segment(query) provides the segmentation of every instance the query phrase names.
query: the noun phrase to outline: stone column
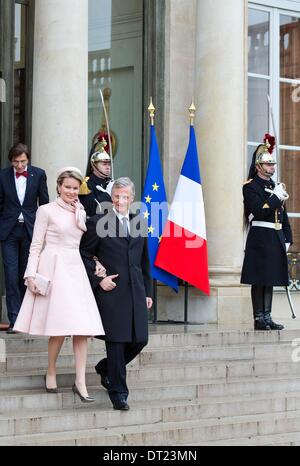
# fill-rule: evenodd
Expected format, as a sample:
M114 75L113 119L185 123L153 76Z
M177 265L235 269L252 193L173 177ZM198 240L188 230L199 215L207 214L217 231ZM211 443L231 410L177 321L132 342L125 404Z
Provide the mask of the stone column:
M197 1L197 32L195 100L198 109L196 127L201 162L203 169L203 185L205 201L210 272L213 293L217 296L218 322L247 321L251 319L249 296L249 290L239 285L244 246L242 186L246 176L246 149L247 127L246 109L247 97L247 2L243 0L214 0L213 7L210 0Z
M84 172L86 164L87 150L88 51L88 0L36 0L35 13L35 37L34 60L32 141L32 163L45 169L48 176L48 183L51 199L55 194L55 183L57 170L62 166L75 165Z
M195 60L197 0L166 0L165 39L165 118L164 125L165 129L164 134L164 177L169 200L171 200L175 190L185 154L188 142L189 134L189 116L188 109L194 94L195 78Z

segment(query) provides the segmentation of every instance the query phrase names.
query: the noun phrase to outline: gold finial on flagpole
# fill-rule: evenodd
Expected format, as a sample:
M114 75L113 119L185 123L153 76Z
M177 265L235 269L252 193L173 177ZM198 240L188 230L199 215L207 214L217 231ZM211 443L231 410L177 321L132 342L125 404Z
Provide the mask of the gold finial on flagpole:
M194 121L196 110L196 108L194 104L194 103L193 99L192 102L189 108L190 119L190 123L192 127L194 125Z
M148 108L149 114L151 121L151 125L154 125L155 110L156 110L153 104L152 97L150 99L150 104Z

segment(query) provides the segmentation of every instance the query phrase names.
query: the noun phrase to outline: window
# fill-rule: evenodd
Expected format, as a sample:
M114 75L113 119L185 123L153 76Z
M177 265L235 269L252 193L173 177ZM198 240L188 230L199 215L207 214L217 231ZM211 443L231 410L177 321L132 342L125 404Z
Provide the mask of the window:
M114 167L114 177L128 176L136 183L138 197L141 190L142 168L141 158L142 154L143 110L143 2L135 0L89 0L89 57L88 132L88 153L96 140L100 129L102 133L107 133L107 128L100 96L99 87L102 91L108 115L112 137L112 144Z
M27 143L30 147L31 141L31 112L33 44L34 0L20 0L16 1L0 0L0 168L4 168L8 163L7 157L9 149L13 143L19 141ZM0 268L0 296L3 296L4 286L2 271ZM2 299L0 302L0 317L2 310Z
M249 3L248 43L248 166L255 148L261 142L265 132L276 133L278 148L277 152L278 162L276 175L278 180L285 182L290 198L287 203L287 207L294 235L294 244L290 252L300 252L300 187L299 183L300 163L300 13L300 1L290 1L266 0L260 4L253 2ZM273 124L269 107L268 94L271 100L275 130Z
M2 169L7 165L7 153L12 144L16 142L26 142L30 147L31 139L31 112L33 44L34 0L20 0L12 1L0 0L0 91L2 91L2 96L0 104L0 130L1 138L0 142L1 164Z

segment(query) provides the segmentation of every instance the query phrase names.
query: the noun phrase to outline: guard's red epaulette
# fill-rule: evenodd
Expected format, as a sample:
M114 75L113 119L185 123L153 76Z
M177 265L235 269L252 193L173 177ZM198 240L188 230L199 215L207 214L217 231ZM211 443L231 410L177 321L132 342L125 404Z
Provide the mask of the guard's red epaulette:
M86 177L82 183L80 187L79 195L87 195L91 193L93 191L89 190L87 183L89 179L89 177Z

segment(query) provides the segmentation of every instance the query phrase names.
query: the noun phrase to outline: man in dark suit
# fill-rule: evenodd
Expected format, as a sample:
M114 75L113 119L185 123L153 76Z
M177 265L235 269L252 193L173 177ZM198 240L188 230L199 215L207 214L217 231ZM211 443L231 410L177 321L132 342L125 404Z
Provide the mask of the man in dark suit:
M128 391L126 380L126 365L137 356L148 341L148 318L147 311L152 305L152 282L148 257L147 236L144 231L139 216L129 215L129 208L134 198L134 186L129 178L119 178L114 184L112 190L112 199L113 207L105 214L95 215L87 221L87 231L83 236L80 249L98 305L104 328L107 354L107 358L100 361L95 368L97 373L101 376L101 383L107 389L114 408L122 410L130 409L127 403ZM106 276L100 280L95 274L95 255L106 269Z
M32 236L35 217L38 206L49 202L49 198L46 180L46 175L43 169L34 167L30 165L30 156L29 151L26 145L19 143L13 146L9 152L8 158L11 164L11 167L0 170L0 237L4 269L6 293L6 302L8 315L10 326L7 333L14 333L13 328L16 319L25 293L26 288L24 284L23 277L26 268Z

